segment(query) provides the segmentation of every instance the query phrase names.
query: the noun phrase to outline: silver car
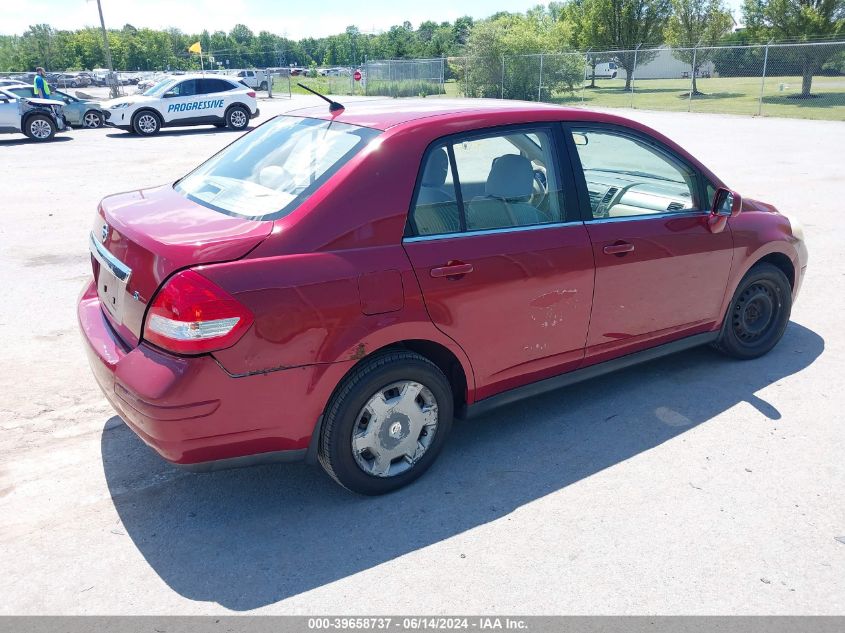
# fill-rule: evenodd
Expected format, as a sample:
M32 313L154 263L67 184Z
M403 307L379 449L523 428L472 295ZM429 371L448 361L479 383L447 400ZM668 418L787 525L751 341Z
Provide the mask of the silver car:
M47 141L52 139L57 132L67 129L63 113L63 102L29 97L21 97L0 87L0 133L22 133L35 141Z
M104 117L102 109L98 102L73 96L62 90L52 89L50 98L64 103L64 114L67 124L74 127L97 128L104 126ZM33 88L26 84L7 86L4 89L20 97L33 98Z

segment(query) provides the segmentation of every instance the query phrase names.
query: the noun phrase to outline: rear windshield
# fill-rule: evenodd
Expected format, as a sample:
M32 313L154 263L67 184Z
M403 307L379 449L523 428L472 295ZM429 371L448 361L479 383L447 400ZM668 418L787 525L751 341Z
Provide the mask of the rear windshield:
M277 219L291 212L326 181L333 174L380 133L376 130L326 120L283 116L270 121L242 137L177 183L175 189L195 202L228 214L255 219Z

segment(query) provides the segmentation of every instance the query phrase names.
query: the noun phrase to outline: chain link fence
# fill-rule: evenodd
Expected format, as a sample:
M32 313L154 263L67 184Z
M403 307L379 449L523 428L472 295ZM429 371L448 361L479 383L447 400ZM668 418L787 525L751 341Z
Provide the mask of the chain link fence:
M674 48L667 46L634 49L491 57L453 57L431 60L371 61L365 65L367 95L416 96L440 95L449 97L517 99L599 107L614 107L840 120L845 120L845 42L820 42L805 44L770 44Z
M365 94L395 97L422 97L444 94L445 70L446 60L442 58L429 59L397 60L374 60L366 62L363 70Z

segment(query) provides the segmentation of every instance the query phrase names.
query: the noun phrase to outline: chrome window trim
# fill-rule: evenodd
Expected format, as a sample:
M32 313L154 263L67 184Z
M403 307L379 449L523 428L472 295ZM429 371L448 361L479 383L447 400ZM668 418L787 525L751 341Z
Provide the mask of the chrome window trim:
M131 269L111 254L96 238L93 232L89 233L89 250L99 263L109 269L116 278L123 283L127 283L131 275Z
M585 224L580 220L575 220L566 222L558 222L537 224L470 231L416 236L406 237L403 238L403 243L410 243L436 240L468 237L539 230Z
M675 217L702 216L709 213L709 211L697 210L683 210L683 211L636 215L604 218L594 218L585 222L590 223L610 223L652 219L658 219Z

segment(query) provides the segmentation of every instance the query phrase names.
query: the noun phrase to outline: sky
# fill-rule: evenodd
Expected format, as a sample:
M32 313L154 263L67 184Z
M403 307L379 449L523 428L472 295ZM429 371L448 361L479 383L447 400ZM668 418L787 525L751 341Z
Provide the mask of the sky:
M357 25L362 32L377 32L408 20L415 26L426 20L450 22L463 15L481 18L498 11L523 11L538 4L538 0L429 0L412 2L392 0L366 0L360 3L353 0L321 0L317 2L265 0L101 0L107 28L120 28L128 22L136 27L161 28L175 27L187 32L229 30L237 23L245 24L256 33L265 30L294 39L325 36L342 32L348 25ZM47 23L56 28L70 30L99 24L95 0L28 0L24 2L2 0L0 11L0 34L22 34L30 24ZM728 5L735 9L741 0L728 0Z

